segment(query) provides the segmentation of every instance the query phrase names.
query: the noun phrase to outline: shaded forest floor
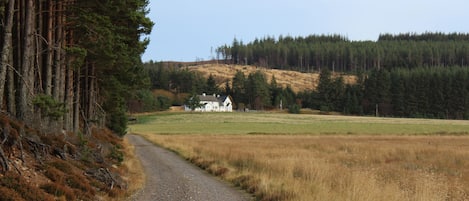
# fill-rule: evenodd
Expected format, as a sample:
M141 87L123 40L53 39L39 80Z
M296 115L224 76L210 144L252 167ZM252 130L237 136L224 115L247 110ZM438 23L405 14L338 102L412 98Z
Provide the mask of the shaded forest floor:
M50 133L44 133L30 128L23 123L9 117L4 114L0 114L0 165L1 169L0 176L0 193L3 200L122 200L136 190L135 185L129 186L129 179L136 177L129 172L129 163L123 160L125 156L133 152L127 149L126 142L107 129L92 129L89 135L62 132Z

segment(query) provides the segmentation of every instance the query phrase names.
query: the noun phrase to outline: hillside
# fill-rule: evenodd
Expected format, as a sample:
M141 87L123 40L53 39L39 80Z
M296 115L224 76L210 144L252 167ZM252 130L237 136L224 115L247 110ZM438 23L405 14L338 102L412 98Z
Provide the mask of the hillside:
M0 130L1 134L0 141L0 200L80 200L115 200L127 196L135 189L134 184L128 184L130 169L127 163L122 160L130 152L125 142L107 129L100 129L94 128L90 130L91 134L76 134L68 132L45 133L31 128L22 122L0 113ZM132 174L133 182L136 182L136 176Z
M227 80L231 81L237 71L241 71L246 75L258 71L262 71L266 76L269 82L274 75L277 83L283 87L290 86L293 91L297 92L313 90L316 88L319 80L319 73L305 73L294 71L271 69L262 68L254 66L237 65L219 64L204 64L202 65L191 66L187 68L191 71L196 71L207 77L211 74L214 76L220 88L224 88L224 84ZM356 83L356 77L348 75L343 75L345 83Z

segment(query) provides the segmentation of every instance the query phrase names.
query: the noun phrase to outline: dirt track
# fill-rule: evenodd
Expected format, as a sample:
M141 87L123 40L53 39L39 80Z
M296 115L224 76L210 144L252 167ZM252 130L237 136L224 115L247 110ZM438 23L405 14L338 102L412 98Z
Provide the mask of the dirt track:
M241 201L250 200L249 195L242 192L217 179L184 160L174 153L154 145L138 135L128 135L127 137L131 143L135 146L135 150L136 154L140 159L146 175L146 183L143 189L132 197L131 200L140 201Z

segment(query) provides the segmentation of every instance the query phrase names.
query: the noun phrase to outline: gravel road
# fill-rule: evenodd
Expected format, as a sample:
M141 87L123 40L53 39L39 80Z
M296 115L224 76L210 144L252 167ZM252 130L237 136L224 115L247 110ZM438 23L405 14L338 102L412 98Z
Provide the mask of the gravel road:
M143 189L129 199L133 201L244 201L251 200L248 194L242 192L232 187L220 180L210 175L199 168L189 163L174 153L165 149L154 145L140 136L134 135L127 135L128 140L135 146L136 155L140 158L146 177L146 183Z

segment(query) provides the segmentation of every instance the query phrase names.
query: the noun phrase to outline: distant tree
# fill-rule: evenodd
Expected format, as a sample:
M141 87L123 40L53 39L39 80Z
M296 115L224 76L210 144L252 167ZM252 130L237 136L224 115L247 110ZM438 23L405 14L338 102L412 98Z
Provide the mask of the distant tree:
M200 101L199 97L197 94L193 94L187 98L185 102L185 104L192 110L190 111L194 111L194 110L203 106L204 105L200 103Z
M291 104L293 105L289 105L288 108L288 112L294 114L298 114L300 113L300 109L301 109L299 105L297 104Z
M232 90L233 98L237 105L241 103L246 103L246 87L245 89L246 83L246 78L243 72L239 71L237 71L232 80Z
M265 106L270 106L270 95L269 86L266 79L264 74L260 71L256 71L256 72L249 74L247 81L246 88L246 95L252 109L261 110L263 110Z
M216 84L216 82L214 77L211 73L207 79L206 84L205 93L210 94L215 94L219 93L219 90Z
M333 82L331 76L332 76L330 71L326 68L322 69L320 74L319 81L316 91L317 93L319 106L320 108L324 108L328 110L332 109L332 95L333 91L332 86L333 88Z
M230 81L228 79L225 83L225 89L224 87L225 91L225 94L228 95L232 96L233 94L232 95L232 90L230 85Z

